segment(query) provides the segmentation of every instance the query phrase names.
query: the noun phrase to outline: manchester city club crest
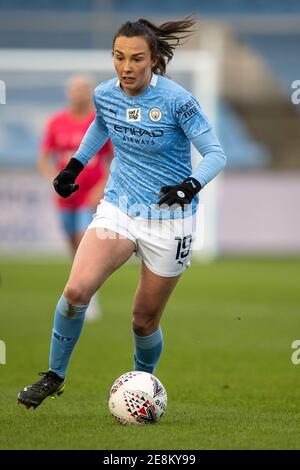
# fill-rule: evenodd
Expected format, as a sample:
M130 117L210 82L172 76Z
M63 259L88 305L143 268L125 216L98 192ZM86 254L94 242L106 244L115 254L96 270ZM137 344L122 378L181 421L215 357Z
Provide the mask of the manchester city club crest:
M152 108L149 113L150 119L155 122L159 121L161 119L162 115L161 110L158 108Z

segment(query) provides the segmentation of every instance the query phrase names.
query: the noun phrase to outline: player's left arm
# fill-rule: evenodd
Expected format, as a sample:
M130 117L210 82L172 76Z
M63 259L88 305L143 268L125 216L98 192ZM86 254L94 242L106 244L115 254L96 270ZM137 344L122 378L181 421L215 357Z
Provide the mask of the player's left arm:
M158 203L159 206L166 205L170 207L180 206L184 210L185 205L190 204L192 200L200 190L220 172L224 169L227 159L223 149L209 122L204 114L203 114L199 104L195 98L190 97L184 102L181 101L177 107L176 116L180 126L199 153L204 157L193 173L178 185L162 187L159 195L160 199Z
M196 179L200 183L202 188L221 172L226 167L227 158L221 145L212 128L191 139L192 144L193 144L198 152L204 157L190 177Z

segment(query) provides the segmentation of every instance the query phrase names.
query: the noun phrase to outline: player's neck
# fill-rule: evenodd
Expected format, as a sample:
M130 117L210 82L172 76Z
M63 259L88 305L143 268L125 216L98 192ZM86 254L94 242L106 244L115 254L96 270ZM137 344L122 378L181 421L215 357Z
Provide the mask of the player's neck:
M77 107L79 106L74 107L70 106L69 108L69 112L73 117L77 118L81 118L85 116L92 111L92 107L89 105L84 105L84 106Z

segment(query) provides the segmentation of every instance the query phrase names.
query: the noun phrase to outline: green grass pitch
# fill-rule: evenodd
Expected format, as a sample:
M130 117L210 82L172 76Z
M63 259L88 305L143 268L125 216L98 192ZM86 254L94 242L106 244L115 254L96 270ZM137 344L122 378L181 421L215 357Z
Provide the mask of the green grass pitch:
M222 259L211 264L195 264L184 274L167 307L162 321L165 343L163 354L156 373L167 389L169 404L165 415L158 425L143 427L122 427L111 418L107 406L107 395L113 380L121 374L132 369L131 305L139 273L138 264L127 264L107 281L100 292L104 315L99 322L86 325L72 357L65 394L57 399L48 399L35 411L16 404L16 395L19 389L35 381L39 371L47 370L49 345L54 308L61 293L69 271L69 264L43 260L39 262L4 259L0 260L0 339L6 342L6 365L0 365L0 449L195 449L295 449L300 447L300 365L293 365L291 361L293 340L300 339L300 290L299 285L300 259L254 259Z

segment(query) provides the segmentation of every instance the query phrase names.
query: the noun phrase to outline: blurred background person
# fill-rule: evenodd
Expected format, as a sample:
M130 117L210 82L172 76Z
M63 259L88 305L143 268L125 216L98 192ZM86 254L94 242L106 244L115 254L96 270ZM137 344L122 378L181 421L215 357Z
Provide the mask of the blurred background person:
M67 97L68 103L66 108L59 111L50 117L47 123L41 145L40 153L38 159L38 168L41 174L48 179L50 184L59 171L61 171L77 149L86 131L94 118L95 112L92 100L93 82L88 76L74 76L69 79L67 86ZM81 174L78 180L79 190L66 200L55 194L54 199L61 225L73 256L74 256L84 233L102 196L108 175L109 166L112 156L112 146L109 140ZM101 308L95 294L87 312L86 321L93 321L101 316Z

